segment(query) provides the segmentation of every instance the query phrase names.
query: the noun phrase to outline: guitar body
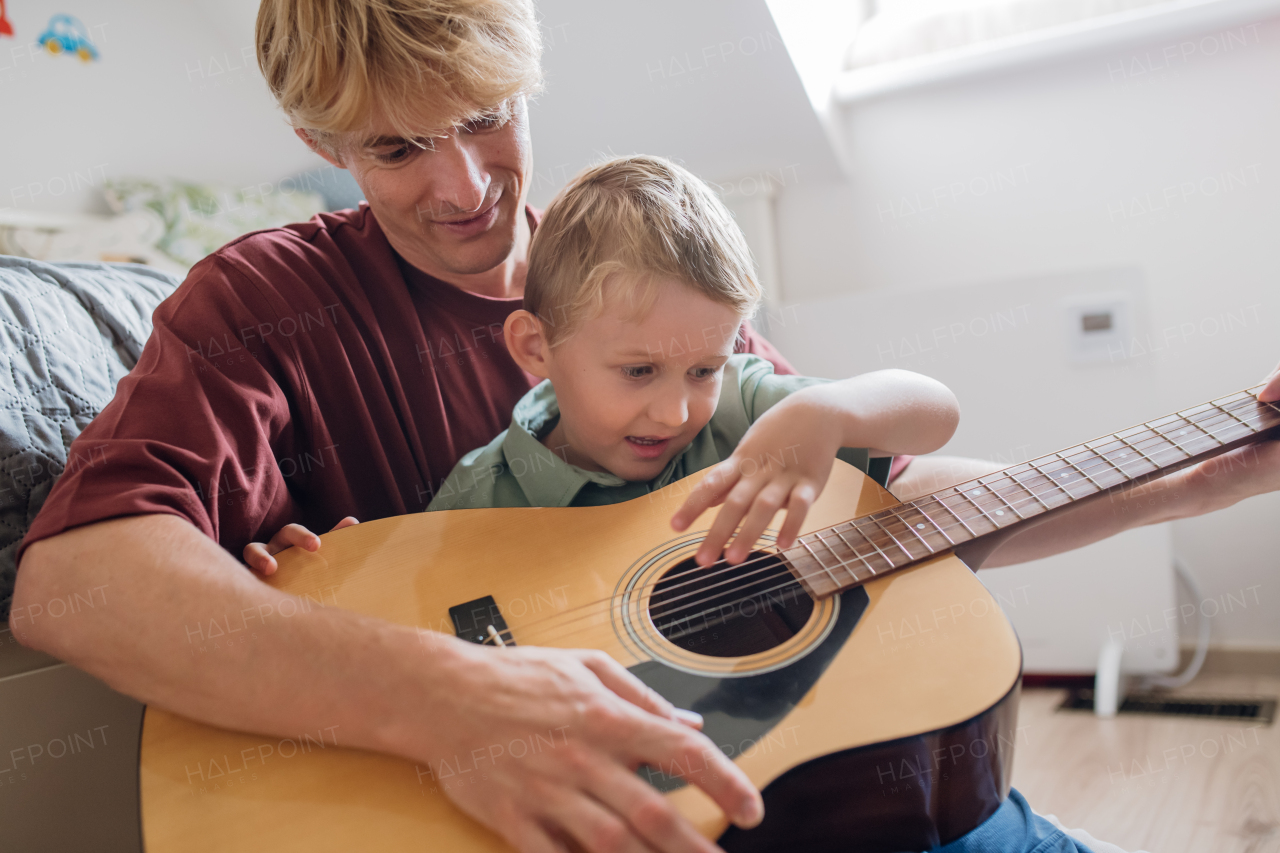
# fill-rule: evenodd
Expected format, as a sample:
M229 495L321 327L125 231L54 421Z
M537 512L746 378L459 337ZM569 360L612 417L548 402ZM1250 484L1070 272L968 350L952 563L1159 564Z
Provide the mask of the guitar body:
M285 551L270 584L303 597L301 607L338 606L395 622L477 639L494 623L500 636L519 645L601 648L679 706L703 713L706 733L764 792L767 819L754 831L731 829L712 801L682 778L699 768L642 768L640 774L661 790L703 834L730 850L887 851L922 850L958 837L984 821L1008 793L1022 660L1016 636L994 600L967 567L951 553L816 602L791 583L785 568L766 561L767 541L756 560L725 576L690 569L689 561L716 510L710 510L684 534L674 536L668 521L701 473L634 502L592 508L466 510L398 516L324 535L320 552ZM488 853L508 850L497 837L456 810L446 796L448 786L482 784L486 764L469 756L442 756L430 765L343 747L341 729L301 733L286 739L225 731L148 707L142 731L140 780L143 835L148 852L354 849ZM895 505L893 497L854 469L840 462L806 522L806 532ZM254 641L235 615L201 629L207 643ZM566 735L554 731L499 746L507 755L552 748Z

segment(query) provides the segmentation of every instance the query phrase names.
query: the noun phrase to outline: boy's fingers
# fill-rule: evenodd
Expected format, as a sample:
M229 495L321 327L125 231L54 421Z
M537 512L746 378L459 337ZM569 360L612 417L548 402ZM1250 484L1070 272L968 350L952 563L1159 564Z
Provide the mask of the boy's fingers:
M683 531L705 510L722 502L737 481L737 465L730 459L713 467L697 486L692 491L689 496L672 518L672 528L678 531Z
M274 554L296 545L314 553L320 546L319 537L300 524L293 523L285 526L273 537L267 547L269 553Z
M759 484L744 479L739 481L724 499L722 508L717 515L707 536L695 556L696 561L705 568L719 559L726 544L751 506L759 489Z
M266 546L262 543L253 542L246 545L243 554L243 559L249 567L263 575L271 575L276 569L277 565L275 560L267 551Z
M787 515L778 535L776 543L779 550L785 550L793 546L814 499L812 490L804 486L799 486L793 490L787 505Z
M347 516L338 522L331 530L331 532L343 529L358 524L358 520L352 516Z
M778 510L784 506L789 492L788 484L769 484L758 493L732 542L725 553L726 561L736 564L745 559Z

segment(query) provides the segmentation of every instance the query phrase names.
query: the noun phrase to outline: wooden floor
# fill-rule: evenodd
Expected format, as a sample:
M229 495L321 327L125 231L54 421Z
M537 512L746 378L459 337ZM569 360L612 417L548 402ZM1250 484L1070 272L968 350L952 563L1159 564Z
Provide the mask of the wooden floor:
M1103 721L1088 713L1056 711L1064 696L1063 690L1025 689L1018 718L1019 732L1013 782L1038 813L1055 814L1066 827L1081 827L1096 837L1129 851L1142 850L1152 853L1280 853L1280 723L1271 726L1170 717L1127 715ZM1280 695L1280 675L1204 675L1172 695L1238 697Z

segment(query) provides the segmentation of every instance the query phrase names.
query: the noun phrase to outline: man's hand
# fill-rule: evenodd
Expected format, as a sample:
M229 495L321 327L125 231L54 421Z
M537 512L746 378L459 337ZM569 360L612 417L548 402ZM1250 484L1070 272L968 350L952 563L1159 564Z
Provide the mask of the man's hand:
M251 542L243 549L243 560L250 568L264 576L272 575L278 567L274 555L294 545L314 553L321 547L321 539L302 525L294 523L287 525L275 534L268 543ZM359 522L351 515L339 521L333 528L331 532L355 525Z
M683 531L708 507L724 504L695 557L702 567L715 562L741 522L741 529L723 556L730 565L742 562L777 512L785 507L787 513L775 544L782 551L792 545L809 510L829 478L844 433L838 421L809 410L807 397L798 392L770 409L752 425L729 458L712 467L675 514L671 523L674 530Z
M431 692L409 738L423 738L421 720L431 720L422 759L430 765L431 776L463 811L491 828L522 853L563 853L568 850L685 853L714 853L720 848L697 833L660 793L634 772L642 765L683 777L706 792L741 827L755 826L763 817L762 799L743 772L694 727L700 724L698 716L675 708L603 652L532 647L486 648L434 634L448 646L440 684Z

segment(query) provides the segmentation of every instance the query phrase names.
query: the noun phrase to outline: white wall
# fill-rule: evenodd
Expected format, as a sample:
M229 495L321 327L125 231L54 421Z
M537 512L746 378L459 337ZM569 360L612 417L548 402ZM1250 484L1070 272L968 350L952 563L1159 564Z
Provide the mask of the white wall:
M782 294L799 308L774 335L803 371L863 371L891 365L919 369L957 387L964 409L963 425L947 451L988 456L1042 453L1255 384L1280 358L1280 20L1267 20L1204 40L1188 57L1146 74L1140 69L1161 63L1163 41L894 94L850 106L839 117L852 177L843 182L804 181L777 196L778 252ZM1274 494L1174 526L1175 551L1190 567L1206 596L1231 609L1214 617L1215 643L1280 646L1280 575L1273 533L1280 497ZM1096 276L1124 275L1139 298L1139 342L1100 366L1080 367L1067 362L1060 299L1101 285ZM944 335L932 353L911 354L900 339L930 338L939 327L1025 306L1026 322L998 333ZM807 313L820 318L843 310L850 333L813 346L814 330L796 321Z
M25 0L6 4L16 33L14 39L0 37L0 125L3 129L3 155L0 159L0 208L61 212L92 210L103 177L173 177L224 182L236 187L272 181L323 164L287 128L255 65L252 28L257 4L251 0L185 3L137 0L128 3L82 0L70 5L44 0ZM87 64L68 56L51 57L33 44L54 12L70 11L83 22L101 53L101 60Z

